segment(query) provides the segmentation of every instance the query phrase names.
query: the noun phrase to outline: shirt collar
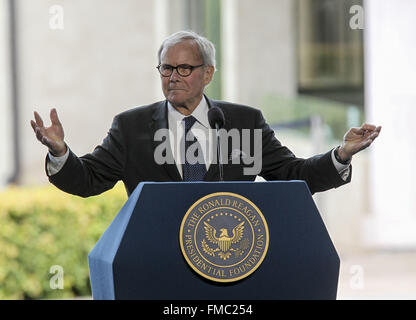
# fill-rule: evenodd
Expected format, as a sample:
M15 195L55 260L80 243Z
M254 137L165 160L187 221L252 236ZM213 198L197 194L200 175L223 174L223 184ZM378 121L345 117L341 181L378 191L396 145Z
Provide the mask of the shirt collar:
M191 115L196 118L197 121L205 127L209 129L210 127L208 117L208 113L209 109L208 104L205 97L203 96L199 104L195 109ZM170 103L169 101L168 103L168 112L174 121L182 121L185 116L174 108Z

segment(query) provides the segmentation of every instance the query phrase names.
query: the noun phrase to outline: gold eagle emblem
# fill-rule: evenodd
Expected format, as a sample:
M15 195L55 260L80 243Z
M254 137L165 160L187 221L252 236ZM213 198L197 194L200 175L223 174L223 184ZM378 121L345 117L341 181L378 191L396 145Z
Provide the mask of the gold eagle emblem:
M217 230L205 221L204 223L205 235L208 240L219 247L215 249L210 248L206 242L202 239L202 247L205 252L213 257L217 251L219 251L218 255L225 260L231 256L231 252L238 251L240 255L241 249L234 250L236 249L231 248L231 245L240 242L243 237L244 227L244 221L239 224L233 228L231 238L228 234L228 229L224 228L219 229L220 234L217 238Z

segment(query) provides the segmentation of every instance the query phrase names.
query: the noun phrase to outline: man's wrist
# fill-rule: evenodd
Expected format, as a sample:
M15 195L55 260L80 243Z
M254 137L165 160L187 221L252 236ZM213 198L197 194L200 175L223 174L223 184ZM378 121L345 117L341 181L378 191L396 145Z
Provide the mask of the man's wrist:
M345 152L342 147L338 146L335 150L334 154L337 161L342 164L347 165L351 163L352 157L345 153Z
M56 158L62 157L66 154L68 150L66 144L65 145L65 146L63 150L64 151L60 151L56 152L50 149L49 148L49 153L54 157L58 157Z
M46 169L49 177L56 174L62 169L66 162L69 156L69 149L67 146L67 150L64 155L60 157L56 157L51 154L51 152L48 153L48 159Z

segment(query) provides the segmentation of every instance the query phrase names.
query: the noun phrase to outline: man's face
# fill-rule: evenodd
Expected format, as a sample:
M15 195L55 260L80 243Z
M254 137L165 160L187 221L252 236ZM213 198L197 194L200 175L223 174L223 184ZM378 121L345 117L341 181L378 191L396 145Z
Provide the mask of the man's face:
M166 98L175 108L179 109L184 108L189 111L192 112L199 103L202 97L204 88L211 81L214 71L214 67L205 67L194 68L190 76L184 77L180 76L175 69L170 77L165 77L161 76L162 88L164 94ZM161 64L167 64L175 67L182 64L187 64L193 66L201 65L203 61L196 44L192 40L187 40L165 49L161 53Z

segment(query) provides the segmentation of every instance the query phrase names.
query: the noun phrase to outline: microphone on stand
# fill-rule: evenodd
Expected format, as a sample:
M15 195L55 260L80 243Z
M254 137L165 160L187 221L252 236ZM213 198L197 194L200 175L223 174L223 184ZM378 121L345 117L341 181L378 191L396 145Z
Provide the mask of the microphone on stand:
M220 108L216 107L211 107L208 112L208 118L211 128L216 129L217 149L217 155L219 170L220 181L223 181L223 172L222 153L220 141L219 130L223 127L225 122L225 118L223 112Z

